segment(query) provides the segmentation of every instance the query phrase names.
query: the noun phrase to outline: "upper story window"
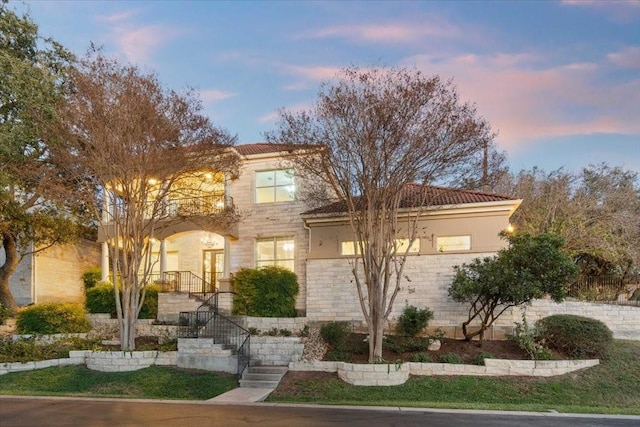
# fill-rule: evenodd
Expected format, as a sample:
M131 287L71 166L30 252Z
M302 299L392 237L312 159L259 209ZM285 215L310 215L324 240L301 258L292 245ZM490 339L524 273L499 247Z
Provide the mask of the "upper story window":
M270 265L284 267L294 272L294 264L295 258L294 254L295 244L293 237L280 237L278 238L266 239L258 240L256 243L256 261L257 267L269 266Z
M276 170L256 172L256 183L255 187L256 199L256 203L265 203L293 201L295 194L294 174L292 169L286 169L282 170Z
M471 249L471 236L467 235L462 235L458 236L437 236L437 250L440 252L467 251Z
M396 239L395 243L396 247L396 253L402 255L406 252L413 255L420 252L420 239L414 239L414 240L409 248L408 252L407 252L407 248L409 245L409 239ZM341 255L346 256L352 256L359 255L360 251L360 246L353 241L342 241L340 251Z

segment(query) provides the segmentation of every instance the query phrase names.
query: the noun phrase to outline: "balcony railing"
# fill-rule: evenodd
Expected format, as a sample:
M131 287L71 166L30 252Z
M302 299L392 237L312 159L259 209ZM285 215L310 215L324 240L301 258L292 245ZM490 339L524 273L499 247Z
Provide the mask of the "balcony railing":
M167 200L162 202L160 206L156 207L156 201L150 201L145 204L144 209L145 218L150 218L156 208L156 217L174 217L207 216L221 213L233 207L233 198L229 197L224 194L206 194L201 196L179 197L172 197ZM111 205L104 216L104 223L110 223L117 210L120 216L126 215L126 205L124 201L118 200L115 205Z

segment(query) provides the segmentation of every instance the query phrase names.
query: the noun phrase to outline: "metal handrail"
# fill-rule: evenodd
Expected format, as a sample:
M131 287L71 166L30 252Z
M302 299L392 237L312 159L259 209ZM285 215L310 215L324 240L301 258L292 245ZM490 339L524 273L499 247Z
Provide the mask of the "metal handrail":
M250 364L250 334L249 330L223 315L218 312L218 298L219 294L235 294L230 291L217 292L213 295L195 311L187 312L180 312L179 323L179 338L211 338L214 344L221 344L229 346L235 350L237 358L237 375L239 379L243 372ZM212 308L212 311L199 309L204 306ZM211 305L211 300L213 300L213 305Z
M175 292L188 293L190 296L194 294L204 294L215 293L215 289L214 284L208 282L204 279L190 271L167 271L163 273L154 273L149 276L150 282L158 284L161 288L161 292Z

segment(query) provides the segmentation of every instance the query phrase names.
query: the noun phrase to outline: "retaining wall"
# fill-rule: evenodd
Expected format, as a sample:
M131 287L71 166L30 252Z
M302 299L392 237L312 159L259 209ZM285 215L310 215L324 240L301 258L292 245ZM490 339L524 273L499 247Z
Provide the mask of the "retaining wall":
M404 384L410 375L423 376L449 375L498 376L522 376L545 377L560 375L600 364L598 360L569 360L547 361L517 360L485 359L485 366L458 364L434 363L419 363L411 362L396 364L354 364L343 362L293 362L289 364L289 371L311 371L336 372L341 379L349 384L361 386L388 386Z
M245 328L254 328L263 333L276 329L276 330L287 329L293 333L297 333L303 329L307 323L308 319L306 317L286 318L253 317L245 316Z
M85 351L70 351L68 358L55 359L32 362L17 362L0 364L0 375L8 373L47 368L57 366L80 365L85 364L90 369L98 371L107 372L134 371L154 365L167 366L176 365L177 352L168 352L148 351L140 352L136 351L130 352L115 351L113 352L95 352L87 350Z
M262 365L281 366L286 366L293 362L297 362L300 360L304 350L304 345L300 337L279 337L257 336L252 336L250 343L250 354L252 360L259 360Z

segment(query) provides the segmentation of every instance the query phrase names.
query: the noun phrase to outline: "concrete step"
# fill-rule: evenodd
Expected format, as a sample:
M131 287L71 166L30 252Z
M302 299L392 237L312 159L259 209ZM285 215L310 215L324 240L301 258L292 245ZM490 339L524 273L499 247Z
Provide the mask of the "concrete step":
M242 380L261 381L280 381L282 377L282 375L278 374L273 374L251 373L245 373L244 372Z
M274 389L278 387L279 381L266 381L250 380L246 380L242 379L239 381L240 387L247 388L269 388Z
M278 374L282 376L288 371L288 368L284 366L257 366L253 365L254 361L251 361L252 365L246 369L245 373L268 374Z
M241 387L254 388L271 388L275 389L278 385L282 378L287 372L288 368L283 366L255 366L255 365L247 368L244 372L242 378L239 382Z

